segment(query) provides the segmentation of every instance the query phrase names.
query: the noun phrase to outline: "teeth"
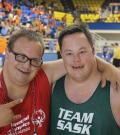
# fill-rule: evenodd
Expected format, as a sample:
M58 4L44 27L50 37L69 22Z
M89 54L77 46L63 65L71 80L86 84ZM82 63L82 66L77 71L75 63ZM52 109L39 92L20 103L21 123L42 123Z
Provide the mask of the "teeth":
M76 69L81 68L79 67L72 67Z
M78 69L83 68L83 66L79 66L77 67L73 67L74 69Z

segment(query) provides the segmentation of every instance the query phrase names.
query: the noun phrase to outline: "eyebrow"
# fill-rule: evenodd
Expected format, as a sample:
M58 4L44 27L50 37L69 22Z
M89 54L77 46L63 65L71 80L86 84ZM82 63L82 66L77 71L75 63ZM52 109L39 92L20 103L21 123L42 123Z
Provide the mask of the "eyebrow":
M21 55L26 57L30 59L37 60L43 59L41 58L31 58L26 55L22 53L19 53L13 50L12 51L18 55Z
M86 49L85 47L82 47L78 49L78 51ZM67 52L72 51L71 49L67 49L63 52Z

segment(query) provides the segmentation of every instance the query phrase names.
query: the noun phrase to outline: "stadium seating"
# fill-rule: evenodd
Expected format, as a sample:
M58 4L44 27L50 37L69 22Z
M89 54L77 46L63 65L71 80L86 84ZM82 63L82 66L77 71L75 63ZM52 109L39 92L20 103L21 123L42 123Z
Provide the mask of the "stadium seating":
M54 18L58 20L62 21L62 19L66 13L66 22L67 20L66 24L69 25L73 23L73 18L72 14L68 13L61 12L55 11L54 14Z
M79 6L81 11L85 11L85 12L89 11L90 13L90 11L97 12L102 5L104 1L105 0L96 0L98 1L94 0L83 0L85 1L81 0L73 0L74 6L76 6L74 7Z

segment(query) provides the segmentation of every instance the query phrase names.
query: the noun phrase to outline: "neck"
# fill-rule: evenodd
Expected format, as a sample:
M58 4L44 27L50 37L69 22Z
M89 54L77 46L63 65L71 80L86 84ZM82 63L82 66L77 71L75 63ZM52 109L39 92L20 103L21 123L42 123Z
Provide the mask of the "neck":
M92 96L98 85L101 79L101 76L99 72L97 73L95 73L85 80L83 81L77 81L72 79L68 76L66 76L65 81L65 88L66 94L70 101L71 100L73 102L79 104L77 103L82 103L86 101Z

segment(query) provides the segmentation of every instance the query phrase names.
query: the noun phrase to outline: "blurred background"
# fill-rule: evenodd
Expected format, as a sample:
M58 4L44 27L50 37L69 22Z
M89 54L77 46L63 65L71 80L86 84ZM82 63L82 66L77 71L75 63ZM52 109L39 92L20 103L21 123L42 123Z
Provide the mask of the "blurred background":
M83 22L87 24L93 37L95 45L96 51L96 55L102 58L111 63L112 63L114 58L120 60L120 0L0 0L0 67L2 67L4 59L5 48L6 48L9 37L15 30L23 28L31 29L40 33L41 33L44 39L45 47L45 53L42 60L46 61L55 60L60 58L59 46L57 42L57 39L60 32L65 27L74 23Z

